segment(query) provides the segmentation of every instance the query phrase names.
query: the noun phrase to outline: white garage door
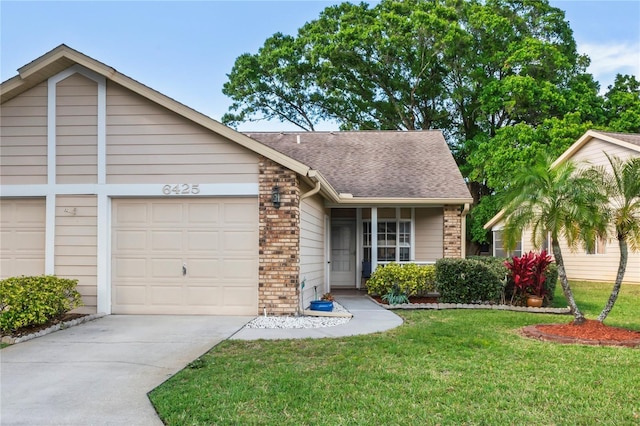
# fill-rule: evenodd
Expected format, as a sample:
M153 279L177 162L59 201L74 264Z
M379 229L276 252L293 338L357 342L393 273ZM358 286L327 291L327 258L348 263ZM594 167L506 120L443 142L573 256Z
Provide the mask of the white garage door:
M256 315L258 302L258 203L256 198L197 199L114 199L112 205L112 312L124 314L189 314Z
M0 278L24 275L42 275L45 271L45 237L46 205L44 199L1 199L0 204Z

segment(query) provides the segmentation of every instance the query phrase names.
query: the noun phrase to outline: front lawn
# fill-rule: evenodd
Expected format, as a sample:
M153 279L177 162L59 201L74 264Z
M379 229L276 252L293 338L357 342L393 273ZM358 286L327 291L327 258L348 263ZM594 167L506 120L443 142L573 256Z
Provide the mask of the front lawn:
M150 397L164 422L169 425L258 424L323 425L370 424L598 424L635 425L640 423L640 349L563 345L530 340L520 336L517 330L526 325L548 322L569 322L571 317L499 311L448 310L399 312L406 321L402 327L380 334L337 339L269 341L226 341L152 392ZM606 324L640 330L640 286L624 286L619 299ZM589 318L595 318L606 301L610 288L586 283L574 283L577 301ZM557 297L556 304L563 305L562 297Z

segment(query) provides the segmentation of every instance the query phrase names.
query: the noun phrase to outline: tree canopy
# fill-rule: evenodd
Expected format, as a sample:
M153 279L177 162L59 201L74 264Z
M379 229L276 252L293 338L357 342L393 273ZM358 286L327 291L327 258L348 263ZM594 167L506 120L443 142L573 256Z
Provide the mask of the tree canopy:
M325 8L316 19L304 24L295 35L273 34L256 53L246 53L237 58L222 91L234 101L222 122L234 126L246 121L274 119L294 124L304 130L314 130L319 122L333 121L343 130L401 130L442 129L449 143L477 204L484 197L502 192L520 166L531 163L539 151L558 155L590 127L640 132L640 84L633 76L619 76L604 97L599 95L599 85L586 70L590 59L578 53L572 31L562 10L551 6L547 0L383 0L375 5L343 3ZM485 217L500 207L493 201L472 217L473 239L481 243L487 236L473 218Z

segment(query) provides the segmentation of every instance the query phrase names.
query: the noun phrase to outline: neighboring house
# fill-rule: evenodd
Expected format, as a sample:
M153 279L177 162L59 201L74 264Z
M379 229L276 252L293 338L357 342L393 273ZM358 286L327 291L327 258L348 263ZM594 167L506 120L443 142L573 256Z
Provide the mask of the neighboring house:
M465 216L472 199L440 131L241 134L81 53L62 45L19 69L19 74L0 85L1 276L51 274L78 279L86 311L129 314L294 314L301 308L300 282L305 281L304 301L335 288L359 288L368 269L389 261L431 263L442 257L464 257Z
M587 132L570 147L552 164L555 165L565 161L571 160L580 166L601 166L610 167L606 154L624 159L635 157L640 157L640 134L615 133L591 130ZM614 282L619 261L619 249L617 240L614 235L606 241L597 240L594 252L587 252L582 245L572 251L565 242L561 241L561 247L568 277L574 280L605 281ZM521 240L513 252L507 254L502 246L503 212L499 212L483 227L492 231L494 240L493 251L494 256L520 255L521 253L541 249L532 246L530 231L525 231ZM630 251L624 282L640 283L640 253ZM551 244L548 240L543 248L549 248Z

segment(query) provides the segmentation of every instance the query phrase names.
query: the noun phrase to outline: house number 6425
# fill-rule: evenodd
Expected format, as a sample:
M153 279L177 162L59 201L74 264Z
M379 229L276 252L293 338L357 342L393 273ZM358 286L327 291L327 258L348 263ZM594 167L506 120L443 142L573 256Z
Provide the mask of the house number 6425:
M199 184L168 184L163 186L162 191L164 195L195 195L200 193Z

